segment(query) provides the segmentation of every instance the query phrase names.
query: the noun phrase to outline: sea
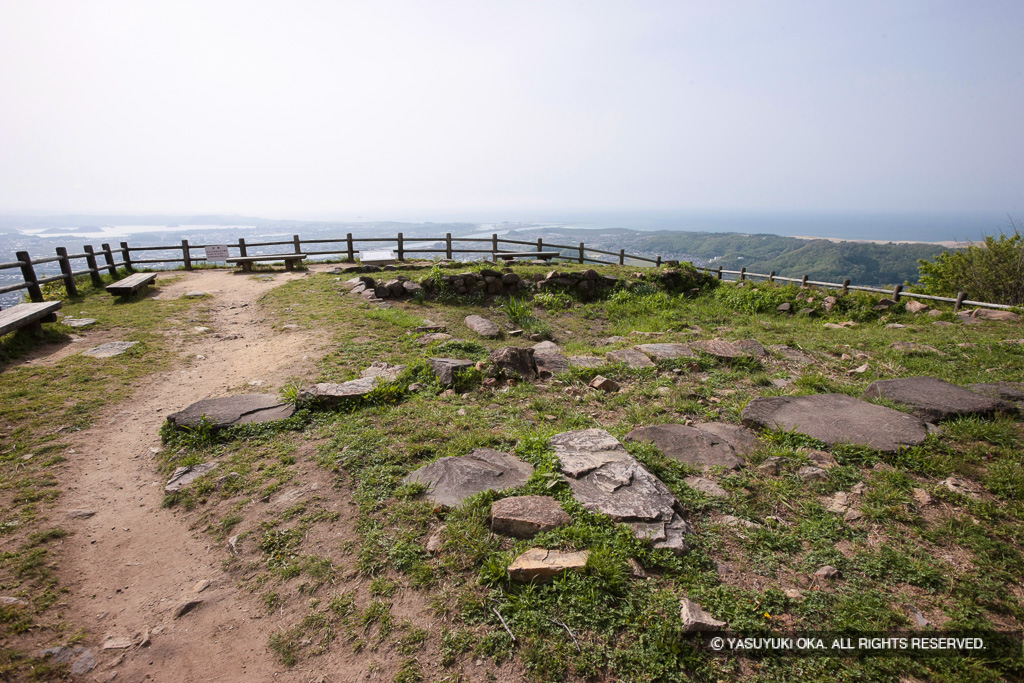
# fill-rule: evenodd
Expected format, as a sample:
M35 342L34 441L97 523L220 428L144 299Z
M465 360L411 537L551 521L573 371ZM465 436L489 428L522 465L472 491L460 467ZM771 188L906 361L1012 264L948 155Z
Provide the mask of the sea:
M349 231L357 237L391 236L401 231L409 241L408 248L429 248L438 244L417 238L440 237L450 231L454 237L479 238L529 231L534 237L546 231L581 230L579 241L590 243L602 232L599 248L614 248L615 232L687 231L820 237L833 239L937 242L978 240L1010 229L1011 217L993 212L955 213L794 213L693 211L661 212L655 211L609 212L563 211L559 212L513 211L450 212L364 216L351 220L334 220L329 216L311 220L239 219L204 216L202 221L189 221L187 216L172 222L161 216L149 220L135 216L120 222L116 216L105 216L94 222L87 217L0 216L0 262L13 262L17 251L28 251L35 259L54 255L58 245L78 254L87 243L98 250L103 242L116 247L124 240L132 246L178 245L185 238L192 244L229 244L243 238L248 242L289 241L295 233L306 239L342 239ZM0 269L0 286L21 280L20 269ZM6 308L20 301L24 292L0 294L0 307ZM36 266L40 277L60 272L57 263ZM147 252L146 257L158 258L173 252ZM271 247L249 253L272 253L282 247ZM81 260L75 269L85 267Z

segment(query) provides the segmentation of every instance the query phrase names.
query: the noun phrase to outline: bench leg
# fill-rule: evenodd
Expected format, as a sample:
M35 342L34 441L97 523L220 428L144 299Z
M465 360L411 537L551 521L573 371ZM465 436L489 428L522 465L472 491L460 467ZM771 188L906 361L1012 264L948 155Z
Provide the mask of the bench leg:
M285 263L285 269L288 271L293 271L295 268L294 260L292 259L287 259L283 262Z
M242 267L242 271L245 272L252 272L252 266L250 262L243 262L240 264Z
M24 329L33 334L37 336L42 336L43 333L42 322L41 320L36 320L26 325Z

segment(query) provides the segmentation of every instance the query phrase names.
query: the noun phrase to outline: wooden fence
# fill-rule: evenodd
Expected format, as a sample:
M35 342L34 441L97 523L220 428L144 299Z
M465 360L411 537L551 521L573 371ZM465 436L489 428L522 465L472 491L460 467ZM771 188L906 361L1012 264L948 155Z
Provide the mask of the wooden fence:
M285 247L308 256L336 256L353 263L362 250L356 247L361 243L393 245L398 261L405 261L409 254L443 254L449 261L457 254L496 254L511 251L531 251L560 250L560 258L580 263L616 265L638 262L660 267L663 263L661 255L653 258L587 247L584 242L574 245L546 243L542 238L532 241L505 239L495 234L486 238L453 237L449 232L442 238L418 237L409 239L399 232L396 237L356 238L349 232L344 238L303 240L298 234L288 241L248 242L242 237L227 246L243 257L283 252L265 250L270 247ZM27 251L17 252L17 261L0 263L0 270L19 268L24 282L0 286L0 294L26 289L31 301L42 301L41 285L62 280L69 297L77 296L76 277L88 275L96 286L102 285L101 274L105 271L116 277L116 269L122 267L131 272L135 266L157 264L183 264L185 270L191 270L195 264L206 262L206 257L191 253L215 245L191 244L184 238L180 245L131 247L123 241L117 249L102 243L100 251L86 245L81 253L69 254L65 247L57 247L56 256L33 259ZM952 303L956 312L964 305L1008 310L1014 307L993 303L967 300L964 291L954 298L904 292L902 284L889 289L852 285L848 278L842 284L809 280L806 275L801 278L778 277L774 271L764 274L728 270L700 268L722 280L733 274L738 282L757 277L771 282L780 281L841 290L844 295L851 290L888 294L898 301L902 297ZM39 278L33 266L54 262L59 264L60 274ZM149 252L174 252L171 256L159 255L154 258L137 258ZM485 244L490 248L464 248L463 243ZM84 260L87 267L76 270L71 262ZM443 244L443 248L417 246L422 243ZM594 259L595 255L612 256L614 260ZM501 245L512 245L529 249L504 249ZM327 245L340 246L334 249L318 248Z

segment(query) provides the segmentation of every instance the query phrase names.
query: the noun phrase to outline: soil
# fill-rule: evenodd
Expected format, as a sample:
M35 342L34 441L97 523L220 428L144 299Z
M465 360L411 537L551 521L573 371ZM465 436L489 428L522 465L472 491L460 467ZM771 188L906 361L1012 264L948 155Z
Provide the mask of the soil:
M266 649L271 622L258 618L261 609L249 593L239 593L220 568L227 551L189 529L185 514L161 508L164 495L151 451L160 447L158 432L166 415L202 399L242 392L275 393L290 380L314 378L315 364L330 340L321 331L304 329L273 330L257 302L270 289L305 273L275 273L271 281L221 270L192 272L156 289L152 295L164 299L185 296L186 292L200 290L212 295L202 303L210 312L211 332L181 334L178 351L189 362L152 377L130 397L99 416L93 428L78 434L70 444L63 507L96 511L89 519L66 519L63 525L74 533L66 540L62 584L70 588L63 617L88 633L84 645L93 649L98 666L82 680L109 680L115 672L117 681L309 681L311 672L288 670ZM203 600L199 607L176 620L173 613L184 601ZM102 649L106 640L127 637L134 644L128 649ZM90 346L107 340L83 331ZM205 580L211 584L197 594L196 589ZM81 350L82 342L68 345Z

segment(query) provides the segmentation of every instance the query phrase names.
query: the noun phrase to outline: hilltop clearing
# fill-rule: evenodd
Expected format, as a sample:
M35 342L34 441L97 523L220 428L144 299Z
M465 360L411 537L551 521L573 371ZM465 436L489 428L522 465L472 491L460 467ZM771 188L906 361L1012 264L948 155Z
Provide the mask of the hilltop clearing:
M60 677L78 662L100 680L338 680L839 680L1013 680L1022 674L1019 656L1002 651L982 657L779 655L750 658L712 653L692 631L763 635L796 630L834 632L1019 631L1024 618L1021 429L1017 404L1024 361L1020 319L992 320L872 297L762 284L722 285L685 267L675 271L519 265L506 270L465 265L370 272L317 264L309 273L244 275L212 270L162 275L152 295L120 305L91 291L64 312L99 320L82 341L40 346L0 372L5 551L0 594L25 601L3 607L9 676ZM260 393L291 416L260 424L169 426L164 419L200 400ZM122 356L90 360L73 351L107 341L139 341ZM55 645L68 647L66 664L32 654Z

